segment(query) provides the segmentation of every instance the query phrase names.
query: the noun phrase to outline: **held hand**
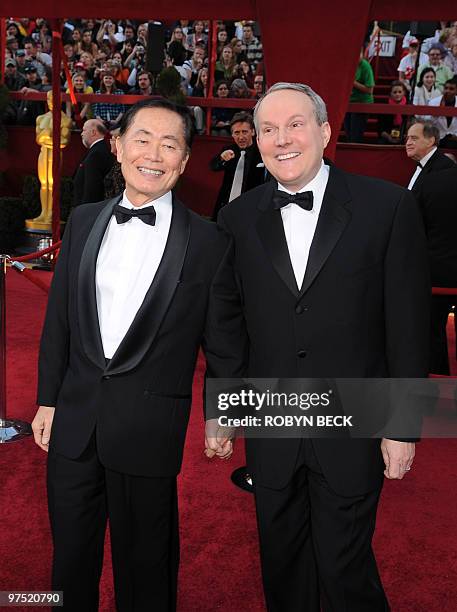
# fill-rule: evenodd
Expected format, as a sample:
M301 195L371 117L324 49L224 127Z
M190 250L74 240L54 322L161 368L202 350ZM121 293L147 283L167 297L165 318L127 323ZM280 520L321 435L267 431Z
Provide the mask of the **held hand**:
M384 472L385 477L389 479L401 479L405 476L406 472L410 471L415 455L415 443L404 442L387 439L383 439L381 443L381 450L386 468Z
M211 419L206 422L205 429L205 455L210 459L217 455L221 459L229 459L233 453L233 440L235 432L234 428L223 427L219 426L217 419Z
M38 410L31 424L35 442L40 448L46 452L48 452L51 433L52 424L54 416L55 408L46 406L39 406Z
M223 151L220 156L223 161L227 162L234 158L235 156L235 154L233 150L225 150L227 151Z

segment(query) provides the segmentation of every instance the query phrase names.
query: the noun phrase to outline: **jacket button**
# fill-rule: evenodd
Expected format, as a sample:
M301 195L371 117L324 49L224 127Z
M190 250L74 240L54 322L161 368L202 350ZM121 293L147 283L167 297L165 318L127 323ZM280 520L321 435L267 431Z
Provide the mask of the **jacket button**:
M298 315L299 315L308 310L308 306L304 305L298 304L295 309L295 313Z
M305 350L299 350L297 354L297 355L299 358L303 358L306 357L307 353L307 351Z
M104 375L103 378L104 380L108 380L112 377L108 375Z

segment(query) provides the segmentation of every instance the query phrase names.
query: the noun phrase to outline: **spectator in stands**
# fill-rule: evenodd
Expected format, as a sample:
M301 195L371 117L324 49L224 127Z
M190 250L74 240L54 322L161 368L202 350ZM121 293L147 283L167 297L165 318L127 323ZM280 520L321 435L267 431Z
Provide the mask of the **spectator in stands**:
M246 23L243 27L242 49L246 56L247 60L252 67L254 72L257 66L257 64L263 60L263 50L262 43L254 35L252 23Z
M193 32L187 35L187 47L188 51L194 52L198 45L205 47L207 46L208 37L204 30L204 24L202 20L196 20L193 24Z
M236 71L236 78L245 80L247 86L250 90L254 90L254 75L251 68L249 64L246 60L241 60Z
M208 79L209 77L208 72L208 68L204 67L199 70L196 84L192 92L192 96L197 97L208 97Z
M95 63L93 56L89 53L83 52L80 57L80 61L83 65L84 69L87 73L88 81L92 82L94 78L95 68L96 70Z
M9 21L11 22L8 22L6 31L7 37L14 37L18 41L20 46L22 46L22 44L24 37L19 30L19 29L18 25L13 21Z
M18 73L22 74L25 78L25 70L27 66L26 59L26 55L25 50L21 49L17 52L16 57L16 64Z
M38 51L36 41L32 38L28 38L24 40L24 49L26 53L26 61L29 66L33 66L36 68L39 78L44 74L44 66L52 66L52 59L50 55Z
M211 160L210 165L211 171L224 171L224 178L216 202L212 218L216 221L220 209L225 205L243 193L263 183L264 181L265 169L255 141L255 134L254 125L251 113L243 111L235 114L230 123L231 135L234 141L226 145L218 155Z
M18 108L17 119L17 124L22 125L35 126L36 118L45 112L45 106L43 102L29 100L26 95L21 101ZM24 94L40 91L45 91L38 75L36 67L34 65L30 65L25 68L26 84L20 91Z
M121 48L120 52L122 57L123 63L124 68L130 69L130 62L134 55L134 49L135 45L133 41L129 39L124 42Z
M83 123L87 119L92 117L91 105L88 103L77 102L76 107L72 105L71 100L66 103L66 115L76 121L77 114ZM75 73L72 77L72 81L75 94L93 94L94 92L92 87L86 84L85 79L82 73ZM70 91L67 87L66 94Z
M137 31L137 42L142 45L145 49L147 48L148 38L148 30L147 23L143 23L138 26Z
M8 36L6 42L6 48L10 53L13 58L19 49L19 42L17 38Z
M411 90L411 85L410 83L415 73L416 67L418 48L418 40L414 37L409 40L409 53L401 59L398 68L399 79L406 87L409 93ZM427 56L421 52L419 60L419 64L425 63L427 60Z
M428 61L419 66L418 74L418 78L420 78L422 72L425 68L430 67L434 69L436 77L435 84L436 88L441 92L443 92L444 84L453 77L453 73L449 67L442 62L442 50L437 46L433 44L428 53Z
M98 32L96 36L96 40L99 46L105 43L106 44L110 45L112 49L115 49L119 43L122 43L124 39L123 34L117 30L117 25L110 20L103 20L101 24Z
M349 103L373 103L374 75L370 64L363 56L363 47L360 55ZM358 143L362 142L368 116L368 114L362 113L346 113L344 125L348 142Z
M73 69L74 64L77 60L78 59L76 55L75 49L75 45L71 42L66 42L63 46L63 51L67 61L70 71L74 70Z
M189 89L189 93L196 84L199 72L203 66L205 58L205 51L203 47L198 44L195 48L191 58L187 60L183 64L183 68L185 68L189 73L186 79Z
M401 144L401 130L403 122L405 118L399 113L395 115L380 115L378 118L378 124L379 144ZM407 105L407 92L406 88L402 82L398 80L393 82L392 81L390 96L388 102L391 105Z
M185 46L185 42L183 30L179 27L176 27L173 31L171 39L167 47L167 52L172 61L174 66L182 66L187 58L187 51Z
M232 98L248 99L252 97L252 92L248 88L246 82L242 79L234 79L230 87L229 93L229 97Z
M444 63L453 73L455 76L457 73L457 41L452 44L450 48L450 52L448 53L447 54L444 60Z
M216 63L215 68L215 81L224 80L230 83L236 75L237 69L232 48L229 44L222 49L219 59Z
M235 61L236 64L239 64L242 60L246 60L246 56L244 52L242 46L242 40L235 37L231 39L230 46L231 46L234 53Z
M224 48L227 44L228 39L228 35L225 29L221 29L218 31L217 38L217 55L219 58Z
M264 76L259 74L256 74L254 78L254 84L255 98L258 99L262 96L265 91L264 82Z
M230 136L230 122L234 114L233 110L229 108L214 108L212 111L212 135L223 136ZM218 81L215 86L214 91L214 97L224 99L228 97L229 91L229 84L225 81Z
M128 80L130 75L128 69L123 68L120 52L115 52L112 58L107 60L107 65L108 69L114 76L117 87L125 92L129 89L128 84Z
M81 54L84 50L94 56L98 49L98 45L93 41L92 36L92 31L88 29L84 29L82 33L82 37L80 42L78 44L78 53Z
M457 116L452 117L438 116L434 116L429 118L438 129L440 134L440 147L451 148L457 148ZM446 82L444 86L443 95L430 100L429 105L431 107L449 107L453 108L457 107L457 78L455 77Z
M130 94L138 95L151 96L153 95L153 91L152 86L153 78L151 74L145 70L140 70L137 74L137 87L129 91Z
M430 67L427 67L421 73L419 79L415 88L413 104L416 105L428 105L431 99L440 96L441 92L435 87L436 75L434 69Z
M120 104L107 103L103 102L94 104L93 113L96 118L102 120L111 129L117 127L124 113L124 106ZM106 71L103 75L100 89L95 93L100 94L123 95L123 91L115 88L115 82L113 74Z
M22 74L17 71L17 67L15 59L10 58L5 61L5 76L4 83L7 88L11 91L18 91L26 86L27 80Z

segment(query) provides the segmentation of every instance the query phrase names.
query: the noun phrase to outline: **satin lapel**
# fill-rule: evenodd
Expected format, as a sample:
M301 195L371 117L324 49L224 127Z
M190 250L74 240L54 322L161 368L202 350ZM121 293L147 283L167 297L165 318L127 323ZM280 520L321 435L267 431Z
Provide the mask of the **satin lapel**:
M300 293L300 297L307 291L321 270L341 236L351 217L349 210L343 205L351 199L344 175L333 165L330 169L330 173L318 221L309 254L305 275Z
M293 295L297 297L299 293L289 253L281 215L281 212L272 208L272 201L273 190L276 189L276 181L271 181L267 185L261 201L258 206L262 212L257 223L257 231L264 248L268 255L276 271Z
M142 304L125 336L107 367L106 372L110 374L119 374L130 370L138 365L153 342L172 299L178 285L188 246L190 235L190 220L188 210L177 200L173 198L173 210L171 226L162 259L153 281L148 290Z
M111 218L114 205L118 203L123 196L119 196L108 201L106 205L97 217L85 244L81 258L78 275L78 317L82 346L88 358L98 367L105 368L105 360L100 332L97 307L95 278L98 253L108 224Z

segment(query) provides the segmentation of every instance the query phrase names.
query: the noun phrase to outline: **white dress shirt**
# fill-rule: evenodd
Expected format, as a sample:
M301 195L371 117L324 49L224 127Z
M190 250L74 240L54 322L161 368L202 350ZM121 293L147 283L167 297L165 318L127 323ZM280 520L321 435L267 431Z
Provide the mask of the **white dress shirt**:
M307 264L311 245L317 224L329 175L329 167L322 162L321 166L316 176L298 192L313 191L313 209L309 211L303 209L294 203L289 204L281 208L282 219L289 253L294 273L298 288L301 288L305 274ZM293 193L279 183L277 188L288 193Z
M426 164L435 152L437 149L437 147L433 147L431 151L420 160L420 167L418 164L415 172L411 178L407 188L409 190L411 190L419 175Z
M125 191L120 205L130 209L138 209L153 205L156 212L156 222L154 226L146 224L139 218L133 218L122 224L118 224L114 215L109 222L98 255L96 269L96 293L99 324L105 358L112 358L134 319L154 278L163 255L170 228L172 215L172 195L170 191L159 198L140 207L135 207L128 201Z

